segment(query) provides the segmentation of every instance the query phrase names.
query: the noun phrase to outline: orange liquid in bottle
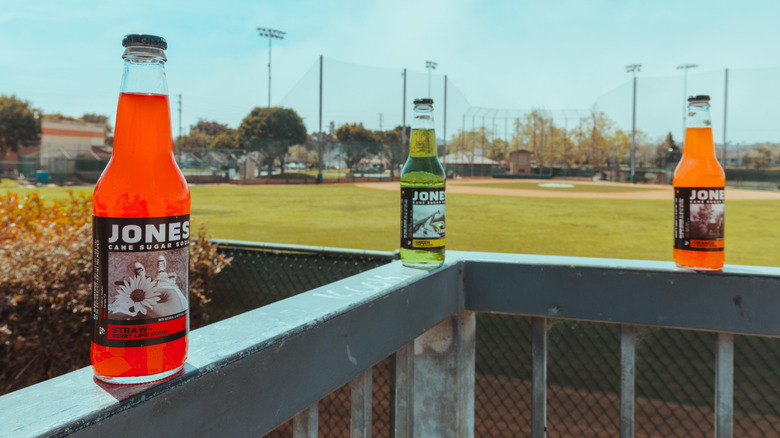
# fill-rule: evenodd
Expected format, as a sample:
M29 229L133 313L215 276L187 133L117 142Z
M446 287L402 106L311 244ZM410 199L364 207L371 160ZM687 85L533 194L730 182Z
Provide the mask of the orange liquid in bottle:
M190 214L190 194L186 181L174 160L170 120L169 100L167 95L121 93L118 105L114 146L112 157L96 185L93 197L93 212L94 216L126 218L163 217L186 215ZM185 362L188 346L188 335L170 342L151 346L123 348L102 346L92 342L91 347L91 362L96 375L109 379L156 375L162 378L175 373Z
M674 173L673 182L673 187L724 188L726 180L724 171L715 157L712 130L708 128L687 128L684 142L683 155ZM724 264L725 254L724 250L716 251L700 251L679 249L675 248L673 252L673 257L676 264L681 267L704 270L721 270Z

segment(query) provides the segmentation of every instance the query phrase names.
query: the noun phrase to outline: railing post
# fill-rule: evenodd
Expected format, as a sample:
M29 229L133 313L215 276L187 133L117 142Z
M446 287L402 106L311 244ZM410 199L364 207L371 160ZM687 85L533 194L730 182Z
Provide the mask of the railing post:
M318 438L318 403L315 403L310 406L298 414L293 419L293 438Z
M716 338L717 345L716 349L715 398L715 438L731 438L733 435L733 392L734 370L733 362L734 356L734 338L732 334L728 333L718 332Z
M635 327L632 325L621 325L621 386L620 409L620 438L633 438L635 433L635 362L636 364L635 356L636 342Z
M395 355L394 369L393 408L393 438L413 438L414 434L413 423L414 425L414 405L413 401L414 397L413 387L414 373L414 341L398 349Z
M372 433L372 374L373 366L361 373L351 381L351 438L370 438Z
M414 387L414 436L430 438L469 438L474 436L474 421L475 337L476 320L474 312L467 312L448 318L415 340Z
M532 398L533 402L532 411L532 438L545 438L547 421L546 415L547 403L547 396L546 392L547 386L547 319L543 317L532 317Z

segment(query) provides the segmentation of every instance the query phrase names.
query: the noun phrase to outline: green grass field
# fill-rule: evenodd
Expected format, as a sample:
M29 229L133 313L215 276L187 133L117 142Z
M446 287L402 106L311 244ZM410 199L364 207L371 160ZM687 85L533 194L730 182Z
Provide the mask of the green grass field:
M502 197L498 196L450 194L447 201L447 249L458 250L659 260L671 260L672 201ZM344 185L239 186L192 186L192 220L206 223L215 238L379 250L396 250L399 239L399 196L396 192ZM733 201L727 201L726 246L726 263L733 264L780 266L780 203L776 201ZM67 197L66 188L39 188L39 192L47 199ZM0 188L0 195L9 190L22 192L31 190ZM91 192L91 186L73 189Z

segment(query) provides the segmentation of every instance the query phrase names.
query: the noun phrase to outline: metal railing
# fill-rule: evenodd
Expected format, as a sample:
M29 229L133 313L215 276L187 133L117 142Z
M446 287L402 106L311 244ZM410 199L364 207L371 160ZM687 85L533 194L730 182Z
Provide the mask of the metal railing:
M391 355L394 359L392 434L398 437L468 437L474 435L476 312L529 315L532 327L531 360L533 365L531 428L516 434L543 438L548 432L548 369L550 320L567 319L619 324L620 332L619 436L634 437L637 329L648 326L716 333L714 400L714 434L717 438L733 436L734 335L780 336L780 269L729 265L722 273L701 273L678 270L667 262L456 252L448 252L446 265L430 272L410 269L395 262L222 321L191 332L191 351L184 372L169 381L147 385L119 386L97 383L87 368L0 397L0 435L17 436L106 436L261 436L292 417L295 437L317 437L318 401L342 385L351 382L351 437L371 436L371 366Z

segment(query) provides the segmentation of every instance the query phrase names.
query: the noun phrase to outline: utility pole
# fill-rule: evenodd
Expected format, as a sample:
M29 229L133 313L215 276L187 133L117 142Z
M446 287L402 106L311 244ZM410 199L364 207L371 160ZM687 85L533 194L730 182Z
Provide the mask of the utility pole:
M632 115L632 131L630 155L630 181L633 185L635 181L635 164L636 134L636 96L637 82L636 73L641 71L641 64L634 64L626 66L626 71L633 74L633 92Z
M178 94L178 123L179 121L177 143L180 143L180 141L182 134L182 94ZM180 149L180 145L179 148L179 152L181 152Z
M323 57L321 54L320 59L319 82L319 112L318 145L318 169L317 184L323 184L323 149L322 118L323 96Z
M383 114L381 113L379 113L379 130L382 131L383 131Z
M447 136L447 78L447 74L444 77L444 94L443 117L443 141L444 151L443 155L446 156Z
M726 68L725 70L724 103L724 108L723 131L723 149L722 164L725 169L727 162L727 119L728 97L729 68Z
M282 40L285 38L286 32L280 30L265 28L258 27L257 29L259 32L260 37L267 37L269 42L268 51L268 106L270 109L271 103L271 43L274 38Z
M403 90L402 97L403 95L402 108L402 145L401 143L402 151L402 155L406 155L408 152L406 149L406 90L406 86L407 70L405 67L402 73L403 79Z

